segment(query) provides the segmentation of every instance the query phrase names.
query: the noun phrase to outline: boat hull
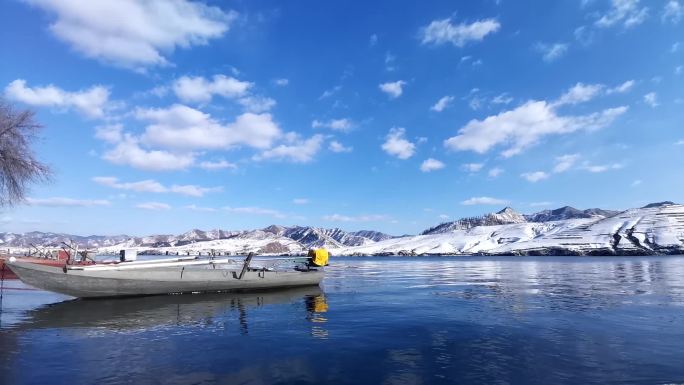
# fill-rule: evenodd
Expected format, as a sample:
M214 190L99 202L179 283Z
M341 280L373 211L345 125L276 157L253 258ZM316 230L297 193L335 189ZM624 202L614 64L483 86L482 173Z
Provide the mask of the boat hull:
M236 291L260 290L319 285L324 276L323 270L299 271L259 271L249 270L245 272L241 279L235 278L234 271L220 268L191 268L179 266L169 267L154 267L134 269L82 270L69 270L65 272L63 268L34 264L26 262L15 261L8 264L11 270L25 283L34 287L75 297L86 298L155 295L177 293Z

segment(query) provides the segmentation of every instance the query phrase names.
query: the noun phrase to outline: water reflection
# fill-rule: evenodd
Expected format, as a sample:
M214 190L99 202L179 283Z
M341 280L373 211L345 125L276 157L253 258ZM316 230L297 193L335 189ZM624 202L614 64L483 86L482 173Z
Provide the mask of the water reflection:
M19 321L0 331L0 383L226 383L270 384L274 383L425 384L474 383L528 384L587 383L684 383L684 306L684 257L649 258L468 258L343 258L332 260L322 290L228 295L154 297L111 301L72 301L25 311ZM67 351L80 359L78 369L53 359Z
M95 300L72 300L43 306L26 313L26 321L11 328L17 330L48 328L68 329L73 328L101 328L109 331L138 332L154 329L181 326L190 326L205 327L222 324L227 314L236 313L241 332L245 334L249 333L249 309L278 304L292 304L303 303L308 315L317 309L309 309L311 301L325 301L322 290L317 286L266 292L242 293L226 293L187 295L174 295Z

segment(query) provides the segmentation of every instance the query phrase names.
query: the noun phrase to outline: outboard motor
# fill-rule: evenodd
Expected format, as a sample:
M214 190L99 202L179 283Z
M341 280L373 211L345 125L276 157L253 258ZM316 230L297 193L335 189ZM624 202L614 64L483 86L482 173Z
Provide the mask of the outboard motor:
M310 249L307 256L309 258L308 265L314 267L322 267L328 265L329 256L329 252L324 248L319 248L317 249Z

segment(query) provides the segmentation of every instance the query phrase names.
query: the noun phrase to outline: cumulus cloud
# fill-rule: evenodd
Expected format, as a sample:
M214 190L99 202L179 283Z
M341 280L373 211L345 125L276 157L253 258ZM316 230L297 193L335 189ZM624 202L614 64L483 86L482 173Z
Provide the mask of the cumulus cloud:
M573 167L574 165L580 157L579 154L567 154L555 158L556 163L553 169L553 173L561 173L566 171Z
M123 141L123 124L110 124L98 126L96 128L96 132L95 137L106 142L111 143L117 143Z
M453 24L451 18L432 21L429 25L421 29L422 44L428 44L441 45L446 43L450 43L458 47L464 47L467 43L481 41L488 35L496 32L501 28L501 24L496 20L491 18L479 20L469 24L465 23Z
M484 163L468 163L462 165L461 168L465 171L473 173L478 172L484 167Z
M109 206L111 203L107 200L91 200L77 199L61 197L53 197L49 198L27 198L25 201L26 204L33 206L60 207L80 207L103 206Z
M289 79L285 78L278 78L280 79L275 79L274 82L275 85L283 87L283 86L287 86L289 83Z
M530 172L521 174L522 177L530 182L537 182L548 178L549 174L545 172L541 171L538 171L534 172Z
M657 99L657 95L654 91L644 95L643 99L646 104L653 108L657 107L659 104Z
M204 161L199 164L199 167L206 170L213 170L232 169L236 169L237 165L229 162L225 160L220 160L218 161Z
M623 25L626 29L640 24L644 22L648 15L648 7L640 7L640 0L611 0L611 8L598 19L595 23L596 26L603 28L611 27L617 25Z
M307 163L312 161L321 148L324 141L324 135L315 135L307 139L303 139L295 134L290 134L286 142L275 147L264 151L259 154L254 156L253 159L258 161L267 160L276 160L287 161L295 163Z
M324 220L332 222L371 222L384 221L390 218L385 215L366 215L352 216L337 214L333 214L331 215L327 215L323 217Z
M57 37L85 56L128 68L141 69L152 66L169 65L166 55L178 47L183 48L207 44L209 40L223 36L237 17L237 13L206 5L200 2L181 0L168 1L162 0L102 0L96 1L26 0L31 4L45 10L54 16L55 20L50 24L50 31Z
M434 171L445 168L446 166L444 163L438 160L431 158L424 160L420 167L420 170L425 173Z
M462 205L505 205L511 203L507 200L488 197L484 196L482 197L474 197L461 202Z
M353 148L349 146L345 146L339 142L334 140L329 143L329 150L333 152L338 153L352 152Z
M161 171L182 170L194 164L195 158L193 153L175 153L167 151L157 150L148 150L141 148L137 139L129 135L125 135L121 142L117 143L114 148L110 149L103 155L103 159L115 164L122 165L127 165L135 168L152 171Z
M400 159L409 159L415 152L415 144L405 139L405 128L392 128L386 137L386 141L382 144L381 148L387 153Z
M387 94L391 99L397 98L402 95L403 91L403 86L407 83L400 79L399 81L383 83L379 85L379 89L383 92Z
M631 90L635 84L635 80L629 80L613 88L608 89L606 92L607 94L620 93L625 93Z
M347 132L351 130L354 126L353 122L350 119L344 118L340 119L334 119L327 121L314 120L311 124L312 128L328 128L332 130L343 132Z
M614 164L594 165L590 165L588 164L584 166L584 169L592 173L601 173L612 170L617 170L623 168L623 165L619 163L612 163Z
M546 102L532 100L512 110L502 112L488 117L483 120L472 120L460 129L457 135L448 139L444 143L447 148L460 151L467 150L483 153L498 145L506 144L508 148L501 153L505 158L515 155L536 144L545 136L566 134L582 130L588 130L599 129L610 124L618 117L625 113L629 109L625 106L608 109L587 115L573 116L562 116L557 113L554 105Z
M69 92L53 85L33 87L28 87L26 81L22 79L18 79L11 82L5 89L5 95L8 99L22 102L29 105L36 106L54 108L60 110L75 110L90 118L100 118L104 116L109 103L109 91L106 87L98 85L84 90Z
M440 112L447 108L452 102L453 102L454 98L453 96L445 96L441 98L430 108L433 111Z
M184 149L227 149L241 145L262 149L269 148L282 133L270 114L264 114L244 113L238 116L234 122L226 124L222 124L206 113L184 105L175 104L168 108L138 109L135 114L138 119L149 121L142 139L145 143L169 148Z
M495 178L502 174L504 171L503 169L497 167L490 169L488 172L488 176L494 178Z
M115 177L95 177L91 179L97 183L105 186L117 189L134 191L139 192L166 193L175 193L186 196L201 197L207 193L223 191L222 187L205 187L194 185L179 185L175 184L167 187L156 181L151 179L134 182L123 182Z
M277 104L275 100L271 98L262 96L248 96L238 100L238 103L243 106L245 110L250 112L259 113L270 111Z
M205 103L210 101L215 94L227 98L237 98L245 95L249 89L254 85L249 82L240 81L234 78L218 74L220 75L214 75L212 80L208 80L203 77L194 77L184 76L178 79L173 83L172 88L176 96L183 102L200 103Z
M604 88L604 86L600 84L588 84L578 83L572 87L557 100L554 104L556 106L569 104L572 105L589 101L599 95Z
M669 22L673 24L678 24L684 14L684 7L676 0L669 0L666 4L663 11L662 18L662 22Z
M171 206L165 203L157 202L144 202L146 203L141 203L136 205L137 208L148 210L157 211L170 210Z
M563 43L546 44L540 43L536 45L536 49L542 54L542 59L546 62L552 62L560 58L566 54L568 50L568 44Z

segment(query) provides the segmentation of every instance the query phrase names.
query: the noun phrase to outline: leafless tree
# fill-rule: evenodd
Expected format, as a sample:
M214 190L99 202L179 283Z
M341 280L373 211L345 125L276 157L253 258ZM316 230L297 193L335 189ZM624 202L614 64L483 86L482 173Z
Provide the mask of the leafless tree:
M51 170L47 165L37 160L31 146L32 142L37 139L37 133L42 127L35 119L34 112L29 110L18 110L0 97L0 207L13 205L25 199L29 184L48 181L51 176Z

